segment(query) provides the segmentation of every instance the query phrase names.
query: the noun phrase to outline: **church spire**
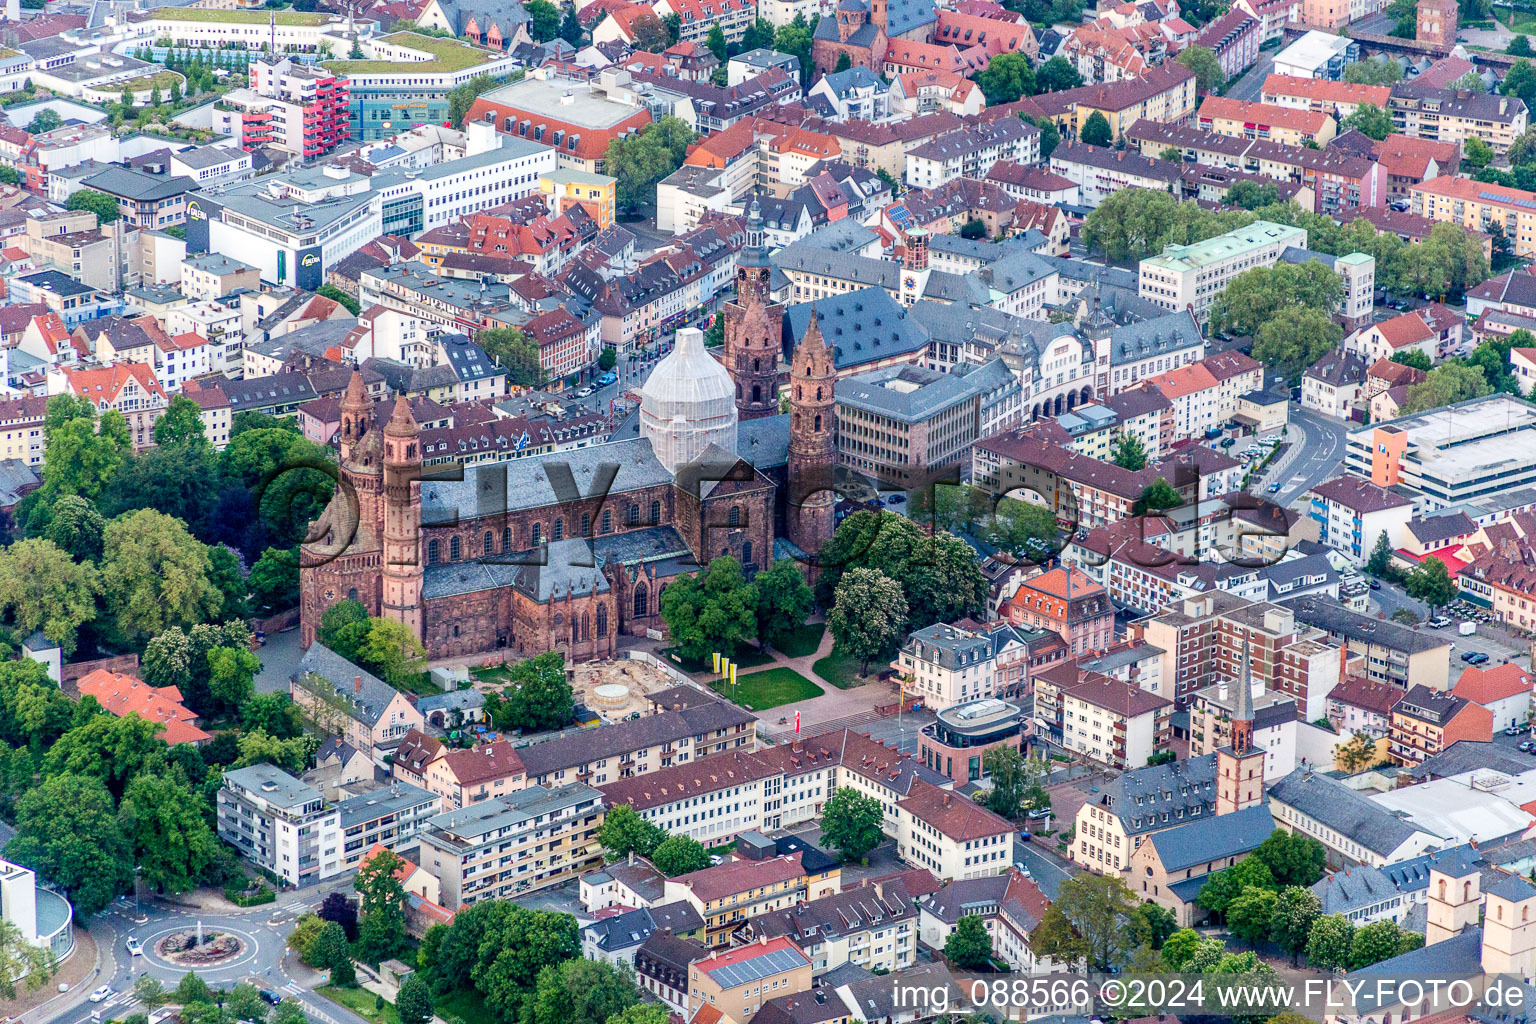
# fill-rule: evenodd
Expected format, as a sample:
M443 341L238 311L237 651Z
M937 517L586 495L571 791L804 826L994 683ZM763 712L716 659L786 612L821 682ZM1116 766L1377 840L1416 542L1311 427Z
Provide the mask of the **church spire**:
M815 555L831 536L835 523L837 449L835 429L835 395L836 372L832 353L820 331L815 304L811 304L809 324L793 354L790 370L790 437L787 476L789 490L786 506L786 524L789 541L808 555ZM808 565L814 579L815 563Z
M1250 650L1249 640L1245 639L1243 643L1239 676L1232 715L1232 727L1231 746L1238 755L1246 754L1252 747L1255 715L1252 693Z
M748 210L746 225L746 243L738 258L735 299L723 307L724 327L724 363L734 382L738 419L742 421L776 415L779 411L779 367L783 354L782 324L784 307L770 304L771 270L764 241L764 223L758 198L755 194Z

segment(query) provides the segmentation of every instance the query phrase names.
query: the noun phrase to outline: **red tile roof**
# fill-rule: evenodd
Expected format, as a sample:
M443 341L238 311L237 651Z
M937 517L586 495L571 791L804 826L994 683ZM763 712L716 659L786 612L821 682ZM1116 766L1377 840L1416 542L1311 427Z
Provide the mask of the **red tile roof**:
M1517 664L1508 664L1485 669L1468 666L1450 692L1454 695L1484 705L1523 693L1529 695L1533 690L1533 677Z
M1009 821L958 794L918 779L914 782L908 796L897 803L900 808L953 840L962 842L1004 834L1011 834L1013 827Z
M119 717L134 713L147 721L162 724L161 737L169 745L207 742L212 736L193 724L197 716L182 703L182 694L175 686L153 688L134 676L96 669L80 679L76 685L82 697L91 696L109 712Z

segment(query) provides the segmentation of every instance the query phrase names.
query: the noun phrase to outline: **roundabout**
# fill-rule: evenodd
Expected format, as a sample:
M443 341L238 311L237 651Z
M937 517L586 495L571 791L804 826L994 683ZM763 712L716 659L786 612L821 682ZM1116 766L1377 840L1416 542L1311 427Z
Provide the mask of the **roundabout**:
M201 974L221 974L232 969L242 969L256 960L260 947L258 938L249 931L221 922L217 925L181 924L161 928L143 937L144 959L152 967L179 974L194 970ZM200 930L202 942L197 942Z

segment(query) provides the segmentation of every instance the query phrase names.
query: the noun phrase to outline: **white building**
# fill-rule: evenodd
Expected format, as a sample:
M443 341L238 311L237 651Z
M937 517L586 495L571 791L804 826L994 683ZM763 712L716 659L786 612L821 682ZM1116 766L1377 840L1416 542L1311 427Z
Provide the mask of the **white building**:
M903 678L905 691L921 698L928 708L939 712L956 704L994 696L996 664L991 641L946 624L936 624L909 634L893 665Z
M1139 266L1139 295L1169 310L1189 309L1202 323L1206 318L1208 309L1233 277L1255 267L1274 265L1288 247L1306 248L1307 232L1303 229L1271 222L1259 221L1245 227L1189 245L1168 245L1159 256L1143 259Z
M931 140L907 153L905 172L908 185L913 188L934 189L958 178L984 179L999 160L1029 164L1038 162L1040 155L1040 130L1016 117L1003 117L958 130Z
M1352 39L1323 31L1313 30L1307 32L1289 46L1280 51L1275 57L1273 72L1281 75L1309 79L1319 78L1338 80L1347 60L1347 52L1352 44Z
M311 885L343 871L340 812L327 804L319 790L296 779L268 763L227 771L217 797L217 833L255 865L275 874L294 886Z
M474 121L467 126L468 152L463 158L420 169L408 169L381 174L372 181L381 202L387 206L411 195L420 197L424 217L418 231L458 222L464 216L540 192L539 177L556 169L556 152L553 148L518 137L498 134L493 124Z
M1361 478L1345 474L1317 485L1307 492L1307 515L1319 524L1319 542L1342 552L1358 565L1369 559L1381 535L1385 534L1390 548L1395 549L1406 544L1408 523L1414 513L1414 504L1409 498Z

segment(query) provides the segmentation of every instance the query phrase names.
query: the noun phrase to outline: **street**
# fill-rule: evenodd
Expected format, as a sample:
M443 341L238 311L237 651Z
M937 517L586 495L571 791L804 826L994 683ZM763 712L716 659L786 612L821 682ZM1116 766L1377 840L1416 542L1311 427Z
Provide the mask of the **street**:
M1230 98L1248 102L1259 102L1264 82L1273 69L1274 61L1274 53L1261 53L1258 62L1235 83L1227 89L1225 95Z
M1280 482L1280 490L1270 498L1277 506L1288 507L1310 488L1337 475L1344 457L1349 425L1303 408L1293 401L1290 408L1290 429L1286 437L1290 447L1276 467L1271 468L1257 485L1266 490L1271 483Z

